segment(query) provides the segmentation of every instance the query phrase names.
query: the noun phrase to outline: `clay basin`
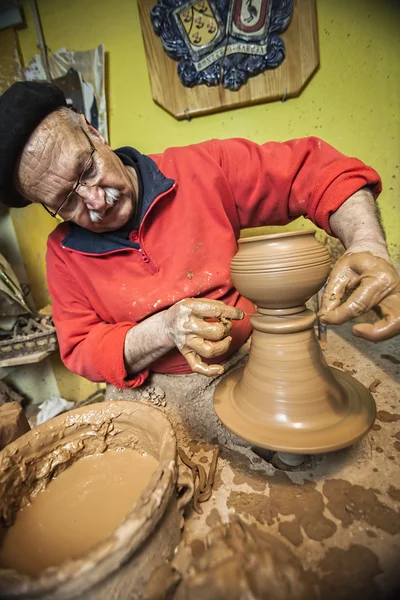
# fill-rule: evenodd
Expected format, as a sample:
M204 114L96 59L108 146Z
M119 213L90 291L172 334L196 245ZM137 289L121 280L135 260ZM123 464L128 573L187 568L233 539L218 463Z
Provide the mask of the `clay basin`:
M234 286L242 295L255 303L259 308L277 310L299 308L303 309L305 302L322 287L329 273L330 265L330 258L327 249L315 240L315 231L311 230L294 231L239 239L238 251L231 263L231 276Z
M149 482L129 512L111 534L81 556L64 561L58 566L48 567L35 576L19 573L15 570L0 568L0 598L40 598L46 600L73 598L107 599L114 598L141 599L144 586L153 570L170 558L179 541L183 506L190 500L192 488L182 483L180 498L177 493L178 479L176 438L172 426L162 412L152 407L135 402L123 401L109 401L71 411L35 428L7 446L0 454L0 542L6 528L11 526L19 509L45 487L50 480L61 473L72 463L90 455L124 449L141 450L154 457L158 463Z

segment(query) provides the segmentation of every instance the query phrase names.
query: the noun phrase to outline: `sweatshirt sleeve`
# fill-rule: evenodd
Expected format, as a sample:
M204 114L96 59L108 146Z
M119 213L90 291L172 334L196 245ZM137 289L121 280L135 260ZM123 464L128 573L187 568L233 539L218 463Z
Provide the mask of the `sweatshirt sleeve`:
M54 249L53 243L49 239L46 258L48 285L52 299L53 318L56 328L61 357L67 368L91 381L110 383L119 388L133 388L143 384L149 373L147 368L129 379L124 362L124 344L126 333L137 323L131 322L122 322L115 324L106 323L101 320L91 306L81 289L79 283L70 273L68 268Z
M235 199L241 228L265 225L283 225L300 216L307 218L330 234L329 217L354 193L365 186L370 186L376 198L382 190L381 180L377 172L356 158L347 157L322 140L314 137L309 137L280 143L270 142L261 145L242 139L214 140L214 147Z

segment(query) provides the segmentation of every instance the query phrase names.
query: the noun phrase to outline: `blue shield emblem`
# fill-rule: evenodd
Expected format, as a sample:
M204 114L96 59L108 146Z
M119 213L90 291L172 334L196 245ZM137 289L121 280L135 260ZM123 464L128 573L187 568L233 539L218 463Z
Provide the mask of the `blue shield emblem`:
M285 48L283 40L278 35L289 25L293 4L293 0L158 0L158 4L151 11L151 18L154 30L160 38L166 53L175 60L179 61L178 74L183 85L190 87L200 84L211 86L221 85L235 92L247 81L248 77L261 73L267 69L279 66L285 57Z

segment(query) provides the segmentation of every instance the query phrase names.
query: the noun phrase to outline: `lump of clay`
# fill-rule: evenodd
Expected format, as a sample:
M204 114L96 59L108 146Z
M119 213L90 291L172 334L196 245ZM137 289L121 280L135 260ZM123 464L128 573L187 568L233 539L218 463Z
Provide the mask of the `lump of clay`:
M7 445L21 436L31 429L21 406L18 402L8 402L0 406L0 451Z
M309 575L303 569L298 559L284 543L271 534L261 531L254 525L248 525L237 518L234 521L213 531L207 536L205 552L197 561L193 562L174 596L174 600L245 600L249 598L256 600L313 600L315 596Z

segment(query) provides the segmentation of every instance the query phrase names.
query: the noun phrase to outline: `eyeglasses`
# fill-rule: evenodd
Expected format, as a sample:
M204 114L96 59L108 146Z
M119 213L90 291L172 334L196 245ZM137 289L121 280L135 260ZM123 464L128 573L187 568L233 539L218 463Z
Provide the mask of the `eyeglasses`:
M90 144L91 150L90 155L87 160L79 178L77 182L73 188L68 194L56 211L54 212L48 208L45 204L41 204L44 208L53 218L57 217L62 209L66 207L69 201L73 194L77 193L77 189L82 185L88 185L84 180L86 173L88 170L96 150L88 135L82 127L81 130Z

